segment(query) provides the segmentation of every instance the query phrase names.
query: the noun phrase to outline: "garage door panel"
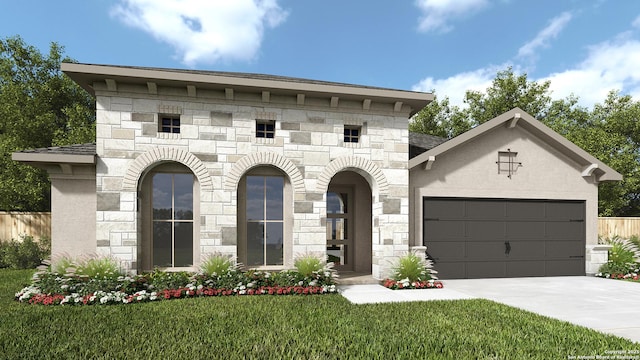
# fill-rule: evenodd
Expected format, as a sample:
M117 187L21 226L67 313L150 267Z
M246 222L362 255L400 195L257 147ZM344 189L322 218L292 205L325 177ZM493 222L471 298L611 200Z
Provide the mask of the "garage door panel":
M467 278L491 278L506 277L506 266L505 262L495 261L484 261L478 262L472 261L466 263Z
M438 272L438 277L442 279L459 279L466 278L466 264L463 262L436 262L435 265L436 269Z
M501 221L479 221L465 221L466 229L465 235L466 234L469 241L492 239L501 239L505 238L505 222Z
M561 259L565 259L578 256L584 256L585 249L581 241L559 240L553 241L546 241L546 257L549 258Z
M545 202L520 201L506 201L506 213L508 218L518 219L539 220L543 220L545 217Z
M431 258L435 259L436 261L440 259L457 260L461 260L465 258L465 241L448 241L444 242L438 241L436 242L430 242L427 248L427 252Z
M572 260L550 260L546 261L546 276L581 276L585 275L585 264L584 259L576 259Z
M545 260L539 260L537 261L515 261L507 262L507 277L519 277L540 276L544 276L546 272L545 267Z
M462 223L455 221L425 221L425 235L428 239L433 240L451 239L464 238L464 227Z
M503 260L504 258L505 248L504 241L472 241L466 242L466 255L467 260L484 261L490 261Z
M464 217L465 211L465 206L464 202L453 200L455 199L429 199L428 204L425 204L423 212L425 219L432 218L455 219L460 219Z
M544 222L536 221L527 222L525 221L515 221L506 223L506 238L511 239L545 239L545 231L546 227Z
M579 219L584 220L585 213L584 204L583 202L547 202L546 205L546 215L547 219L564 220Z
M538 241L509 241L510 251L506 258L511 261L517 260L532 259L544 259L546 255L545 246ZM503 249L505 246L503 243Z
M552 239L571 239L580 240L584 238L584 222L570 222L548 222L546 228L547 228L546 232L547 238Z
M466 201L466 208L465 219L472 220L481 219L490 220L499 219L503 219L505 215L505 206L504 202L500 201L490 200L476 200L472 201Z

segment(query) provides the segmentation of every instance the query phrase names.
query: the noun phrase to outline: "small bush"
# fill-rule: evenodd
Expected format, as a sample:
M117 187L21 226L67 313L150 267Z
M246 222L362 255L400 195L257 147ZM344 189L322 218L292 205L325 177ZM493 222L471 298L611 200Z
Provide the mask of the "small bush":
M615 236L610 239L605 239L605 242L613 247L608 251L608 262L604 264L600 267L599 272L605 276L608 274L628 274L637 271L638 267L640 267L640 250L636 244L631 240Z
M393 273L392 277L396 280L401 280L408 279L410 282L421 281L436 279L435 272L432 267L432 262L429 260L424 260L413 252L411 252L406 255L398 259L396 265L392 268Z
M11 241L5 242L0 242L0 268L25 269L33 269L40 265L43 260L50 254L50 241L46 238L42 238L40 242L35 241L32 236L22 235L19 240L12 239Z
M176 289L182 287L191 282L191 277L189 273L184 271L172 272L156 270L148 275L149 287L154 290Z
M302 276L307 277L311 276L314 273L322 271L326 265L326 260L319 256L311 254L306 254L296 258L294 261L294 266L296 269Z
M203 259L202 263L199 267L201 273L205 275L211 276L227 274L230 270L235 270L236 266L235 262L233 261L231 257L220 254L212 254Z
M112 257L98 256L91 256L80 261L75 268L75 274L79 276L85 276L91 278L116 278L124 274L121 268L121 265L119 260Z

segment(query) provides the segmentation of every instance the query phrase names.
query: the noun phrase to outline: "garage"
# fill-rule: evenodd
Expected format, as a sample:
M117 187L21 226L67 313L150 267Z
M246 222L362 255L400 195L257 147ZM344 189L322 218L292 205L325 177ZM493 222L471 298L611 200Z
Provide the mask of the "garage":
M496 199L423 197L423 240L427 250L427 256L432 259L441 279L546 276L585 275L585 201L557 200Z

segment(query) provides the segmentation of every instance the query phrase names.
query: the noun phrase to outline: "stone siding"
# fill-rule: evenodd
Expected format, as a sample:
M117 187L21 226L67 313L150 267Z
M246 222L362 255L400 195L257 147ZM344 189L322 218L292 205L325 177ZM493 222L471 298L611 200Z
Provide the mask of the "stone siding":
M326 251L326 214L325 193L333 175L344 170L355 171L370 183L373 198L372 209L372 273L377 279L387 275L393 259L408 250L408 111L396 112L392 109L366 110L342 100L337 108L332 108L318 99L306 98L306 105L282 102L270 104L237 91L233 94L235 101L208 95L207 91L198 89L196 97L189 97L186 90L158 88L158 94L149 94L146 88L118 84L118 93L109 91L104 84L96 83L97 121L97 192L98 204L96 237L99 253L112 255L124 260L133 272L137 268L141 249L140 205L137 194L139 182L146 172L161 162L174 161L183 164L193 171L200 185L199 199L199 245L201 254L222 253L237 256L237 234L238 182L249 169L262 165L276 166L289 177L293 194L290 209L292 220L292 254L285 254L285 266L291 266L294 254ZM158 114L178 114L181 120L180 135L158 132ZM256 138L255 119L275 120L275 137L271 139ZM363 126L359 143L343 143L344 124Z

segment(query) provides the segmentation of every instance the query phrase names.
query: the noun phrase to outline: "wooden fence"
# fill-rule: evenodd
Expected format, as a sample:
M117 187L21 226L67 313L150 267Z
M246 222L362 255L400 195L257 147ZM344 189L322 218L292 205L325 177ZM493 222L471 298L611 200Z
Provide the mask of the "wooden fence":
M598 222L599 236L604 237L611 237L616 235L624 238L628 238L633 235L640 236L640 217L599 217Z
M31 212L27 213L19 212L0 212L0 241L4 241L12 239L17 239L24 234L33 236L36 240L44 236L51 238L51 212Z

